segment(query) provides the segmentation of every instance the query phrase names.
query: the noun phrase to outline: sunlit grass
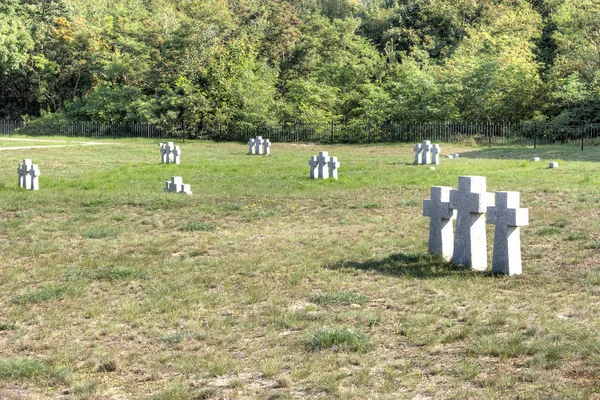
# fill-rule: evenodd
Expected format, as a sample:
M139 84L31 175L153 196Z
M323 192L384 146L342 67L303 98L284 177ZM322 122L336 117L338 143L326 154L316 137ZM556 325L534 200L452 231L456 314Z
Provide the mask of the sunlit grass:
M242 143L182 142L182 165L161 165L156 140L111 140L119 146L53 148L5 151L0 169L0 396L11 399L17 384L25 398L58 399L67 388L74 398L196 399L201 398L515 398L589 398L597 395L600 309L599 199L598 148L543 147L538 149L461 147L442 144L443 152L461 152L461 159L445 160L435 170L412 164L411 145L329 146L273 143L272 157L249 157ZM521 206L530 208L530 225L521 229L524 275L510 278L464 270L426 253L428 221L421 213L431 185L457 186L458 175L485 175L489 191L520 190ZM308 180L308 158L324 149L340 159L339 181ZM16 187L16 166L22 158L31 158L41 169L40 191L27 192ZM194 191L191 197L162 192L165 180L181 175ZM560 168L549 170L545 161L560 159ZM493 230L488 228L488 255L492 250ZM529 162L532 155L543 157L540 163Z

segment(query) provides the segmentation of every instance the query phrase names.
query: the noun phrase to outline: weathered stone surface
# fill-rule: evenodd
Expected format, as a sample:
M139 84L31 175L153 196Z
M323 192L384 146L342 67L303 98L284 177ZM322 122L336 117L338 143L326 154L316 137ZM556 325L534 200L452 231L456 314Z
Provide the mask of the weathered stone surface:
M461 264L477 270L483 270L487 269L485 214L487 207L493 205L493 195L486 192L486 178L479 176L460 176L457 190L450 190L450 208L457 210L456 230L452 260L454 264Z
M456 218L456 210L450 208L450 195L451 187L435 186L430 188L430 199L424 200L423 207L423 216L430 217L429 240L428 251L433 254L440 254L448 261L452 260L454 239L452 220Z
M532 157L531 160L535 162L539 162L540 161L540 157Z
M492 271L498 272L508 275L522 274L521 248L520 245L520 227L528 225L529 221L528 208L519 208L520 198L520 192L497 192L495 195L495 206L489 206L487 210L487 222L495 225L494 242L492 262Z
M550 162L549 164L549 168L554 169L554 168L558 168L558 162Z

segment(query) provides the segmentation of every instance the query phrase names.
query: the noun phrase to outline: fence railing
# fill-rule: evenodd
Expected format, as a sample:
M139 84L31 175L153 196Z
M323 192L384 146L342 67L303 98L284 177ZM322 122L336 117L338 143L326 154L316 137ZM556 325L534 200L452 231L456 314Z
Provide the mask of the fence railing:
M544 145L551 144L587 146L600 144L600 124L580 123L576 124L531 123L485 123L441 122L429 123L413 122L374 124L341 124L337 123L317 124L298 123L271 125L254 125L237 123L206 126L178 125L163 125L144 123L119 124L115 123L89 122L52 123L41 125L37 123L24 125L17 122L7 121L0 121L0 135L22 134L32 136L58 136L96 138L145 138L168 139L208 139L218 141L246 141L250 138L260 135L274 142L360 143L405 142L409 143L430 140L436 142L487 145Z

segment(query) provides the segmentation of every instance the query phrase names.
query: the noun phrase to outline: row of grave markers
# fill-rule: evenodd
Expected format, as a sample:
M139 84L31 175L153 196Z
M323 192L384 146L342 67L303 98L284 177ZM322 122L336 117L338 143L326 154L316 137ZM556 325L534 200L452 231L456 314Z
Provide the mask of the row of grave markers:
M423 215L430 218L428 252L435 254L440 254L448 261L478 270L486 270L487 264L486 223L495 224L494 243L492 261L492 271L510 275L522 274L520 240L520 227L528 225L529 219L528 209L519 207L521 193L504 191L493 194L486 192L486 178L481 176L460 176L457 190L450 187L438 186L431 187L430 198L423 202ZM456 218L456 233L454 234L452 222Z

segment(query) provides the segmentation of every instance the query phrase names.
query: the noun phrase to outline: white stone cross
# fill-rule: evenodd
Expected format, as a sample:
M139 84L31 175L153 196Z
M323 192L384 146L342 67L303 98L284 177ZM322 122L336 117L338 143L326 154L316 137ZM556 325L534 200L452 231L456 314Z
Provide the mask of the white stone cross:
M450 209L450 195L451 187L437 186L433 186L430 190L430 198L423 201L423 215L431 218L430 219L429 237L428 252L434 254L441 254L447 262L452 259L454 239L452 220L456 218L456 210Z
M255 153L253 154L257 154L259 155L263 154L263 149L264 139L261 137L263 136L257 136L255 140Z
M338 163L338 159L339 158L331 156L333 157L330 157L328 162L329 172L329 177L337 180L338 178L338 168L340 165L339 161Z
M254 138L250 138L248 142L249 150L249 154L254 155L252 154L256 154L255 151L255 140Z
M520 227L528 225L529 221L528 208L519 208L520 196L519 192L507 192L497 192L495 195L495 206L489 206L487 209L487 222L495 225L494 242L492 262L492 271L499 272L508 275L522 274L521 250L520 245Z
M311 156L311 157L308 163L310 167L310 179L318 179L318 175L317 168L319 164L316 156Z
M40 172L38 166L33 164L31 159L24 159L17 169L18 175L18 186L27 190L39 190L39 180Z
M432 149L431 152L431 158L432 164L437 165L441 164L440 163L441 147L438 145L440 144L434 144Z
M485 213L488 206L494 206L492 193L486 193L486 178L481 176L459 176L458 190L450 190L450 208L457 210L457 217L453 256L453 264L461 264L477 270L485 270L487 266L486 227Z
M180 164L180 159L181 151L179 146L175 146L173 142L169 142L165 143L159 143L161 154L161 163L171 163Z
M187 194L191 195L192 193L191 189L189 184L183 184L182 177L175 176L169 181L165 182L164 192Z
M414 164L421 164L421 160L422 144L418 143L420 144L416 144L413 149L415 153Z
M319 155L317 156L318 166L318 179L328 179L329 175L327 161L328 163L328 152L319 152Z
M171 154L172 154L172 158L174 163L176 164L180 164L180 161L181 151L179 146L175 146Z
M265 139L263 143L263 154L266 155L270 155L270 151L271 143L269 139Z
M430 141L428 140L424 140L422 146L421 160L421 164L431 164L431 152L432 146Z

